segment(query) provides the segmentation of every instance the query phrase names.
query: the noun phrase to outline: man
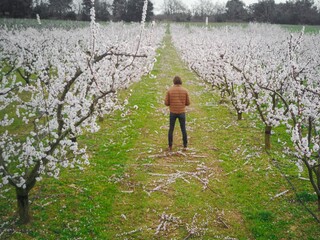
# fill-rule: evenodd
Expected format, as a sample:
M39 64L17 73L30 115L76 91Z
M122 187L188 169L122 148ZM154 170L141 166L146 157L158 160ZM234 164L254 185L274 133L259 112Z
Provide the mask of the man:
M175 76L173 80L174 86L170 87L166 94L165 101L165 106L169 106L170 112L170 126L168 134L168 137L169 151L172 151L173 137L173 133L175 125L176 120L178 117L179 121L181 130L183 138L183 146L184 146L183 150L187 150L188 141L187 137L186 126L186 118L185 111L186 113L185 107L190 105L189 95L187 90L180 85L182 85L182 81L180 77L179 76Z

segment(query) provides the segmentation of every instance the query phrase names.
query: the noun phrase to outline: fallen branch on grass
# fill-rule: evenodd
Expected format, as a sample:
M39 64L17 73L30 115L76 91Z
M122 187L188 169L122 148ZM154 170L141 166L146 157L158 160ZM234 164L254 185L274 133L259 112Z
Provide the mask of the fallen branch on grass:
M116 234L116 237L118 237L130 235L135 233L138 232L142 231L142 228L138 228L140 229L131 230L133 231L125 232L120 234Z
M302 177L299 177L300 180L309 181L310 181L310 179Z
M161 158L173 156L181 156L195 158L205 158L208 156L198 155L197 155L194 153L187 154L181 151L177 151L175 152L166 152L158 154L150 155L147 157L152 158Z
M121 191L121 193L133 193L135 191L131 190L127 190L129 191Z
M232 173L239 171L241 169L235 169L225 174L225 176L226 176Z
M185 167L185 165L177 164L160 164L152 163L148 163L146 164L142 164L142 166L147 166L147 167L151 166L150 167L154 166L169 167ZM135 164L138 166L140 166L140 164Z
M229 229L229 227L220 215L219 217L218 215L217 220L225 226L225 228Z
M281 196L287 193L288 192L290 191L288 190L286 190L282 192L278 194L277 194L274 196L269 199L272 200Z
M162 214L159 221L160 221L160 224L157 226L155 234L156 235L160 233L160 231L167 231L168 227L171 225L175 226L179 226L181 223L181 221L179 217L175 217L171 214L162 213Z
M230 229L228 228L230 228L228 224L226 222L225 217L224 219L225 213L224 215L224 210L221 211L217 210L217 214L216 219L214 222L218 223L220 225L222 224L224 228Z
M199 225L197 217L197 215L199 214L195 213L192 220L191 224L186 223L186 227L188 231L188 235L183 239L186 240L194 236L199 236L204 235L204 234L207 230L208 229L204 228L197 226Z
M158 191L171 184L176 182L177 179L181 179L187 183L189 184L191 182L187 179L194 178L200 182L201 184L202 182L203 188L204 190L208 188L209 180L208 176L212 176L213 174L212 173L208 174L210 169L202 163L200 164L198 164L198 165L195 172L191 172L177 171L174 173L167 174L157 173L149 173L149 175L155 176L166 177L165 179L161 179L159 180L160 184L149 191L146 191L149 196L150 196L152 192Z

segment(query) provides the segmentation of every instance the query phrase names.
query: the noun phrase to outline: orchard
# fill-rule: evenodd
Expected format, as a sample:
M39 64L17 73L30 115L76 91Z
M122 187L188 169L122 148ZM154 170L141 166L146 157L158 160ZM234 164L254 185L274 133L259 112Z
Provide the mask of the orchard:
M228 27L217 29L193 28L189 29L179 26L173 26L173 40L183 58L194 71L204 80L208 82L215 88L220 90L222 95L228 95L240 121L243 113L257 114L265 126L265 149L270 150L270 140L272 129L281 124L285 125L295 147L289 150L299 166L305 166L308 170L310 181L318 197L318 207L320 211L320 154L319 143L320 137L319 133L320 127L320 83L319 79L320 65L320 51L319 44L320 38L319 34L304 34L304 29L299 33L290 33L278 26L258 24L249 24L248 28L234 27Z
M81 168L89 163L85 145L80 147L77 142L77 137L85 132L95 132L99 130L97 118L102 117L116 109L121 108L124 103L117 100L117 90L126 88L133 82L138 80L152 69L156 49L164 33L163 27L159 27L148 30L144 28L144 18L142 24L126 26L122 24L111 24L104 28L95 22L95 10L91 8L91 23L89 28L67 30L61 29L38 29L34 28L20 29L6 29L5 25L1 29L0 47L1 51L1 90L0 94L1 108L0 174L2 179L0 186L2 188L9 184L15 188L17 196L18 210L21 221L25 223L30 221L28 194L37 182L43 180L43 175L58 178L61 168Z
M90 12L90 26L46 27L37 14L37 26L29 27L0 25L0 205L12 207L14 194L17 209L3 210L0 226L0 238L13 236L13 239L55 237L82 239L187 239L195 237L211 239L298 239L308 231L318 227L320 206L320 37L319 33L293 32L277 25L251 23L247 25L203 26L181 24L145 23L148 0L144 4L141 23L114 23L100 24L96 21L94 7ZM181 75L184 86L190 90L191 102L187 124L191 147L184 153L179 147L180 135L176 132L173 152L167 152L167 121L168 111L163 102L166 89L170 86L175 75ZM303 187L303 194L316 204L310 216L295 205L294 187L290 188L284 179L288 176L308 182ZM49 192L54 189L48 182L51 177L60 182L62 176L72 176L70 182L61 189L74 189L70 197L62 197L49 201L38 190L48 187ZM285 174L273 164L280 155L294 170ZM52 213L45 208L51 205L60 210ZM50 224L47 231L38 230L44 224ZM41 197L47 202L40 206ZM272 139L275 135L280 136L278 140ZM73 213L75 219L69 220Z

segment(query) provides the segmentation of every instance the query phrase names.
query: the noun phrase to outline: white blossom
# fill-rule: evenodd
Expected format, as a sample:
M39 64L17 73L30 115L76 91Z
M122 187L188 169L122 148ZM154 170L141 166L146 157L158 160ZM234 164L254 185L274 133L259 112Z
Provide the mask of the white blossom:
M60 29L32 28L11 30L0 26L0 34L2 38L0 45L1 50L0 61L12 65L13 71L7 74L8 68L4 68L0 64L0 110L1 114L0 125L3 130L0 134L0 150L1 154L0 175L0 182L1 188L12 180L16 187L25 188L27 176L26 172L36 167L35 181L41 181L44 174L58 179L62 168L80 168L90 163L86 148L78 146L76 139L80 134L98 131L100 127L96 120L98 116L102 116L122 107L123 103L118 100L117 91L128 86L133 82L140 80L142 75L148 73L156 55L155 50L160 44L166 28L160 24L151 31L146 31L140 36L141 28L140 24L124 25L120 23L112 23L102 27L96 23L94 9L91 9L91 25L87 28L77 28L68 30ZM31 78L27 81L17 80L17 69L20 69L22 74L30 74ZM10 126L15 123L21 124L21 131L17 134ZM140 39L140 44L137 50L136 38L137 34ZM5 165L10 172L3 171ZM120 54L133 55L128 57Z
M320 99L319 64L320 48L318 43L320 39L320 34L304 34L304 29L299 33L291 33L278 26L266 24L249 24L247 28L229 26L224 29L220 28L213 28L205 30L197 27L185 27L181 25L173 25L171 32L173 41L184 61L204 80L208 82L215 88L220 90L222 94L229 97L234 107L238 113L245 112L258 114L265 125L273 127L284 123L295 147L290 151L297 157L298 167L303 163L300 159L305 159L306 164L312 166L319 152L320 108Z

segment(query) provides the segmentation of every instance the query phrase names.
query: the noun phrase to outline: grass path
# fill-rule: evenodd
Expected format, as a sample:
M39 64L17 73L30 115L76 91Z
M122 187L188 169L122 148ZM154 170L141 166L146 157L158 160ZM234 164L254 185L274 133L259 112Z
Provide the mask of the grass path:
M165 49L162 48L160 60L153 72L157 77L155 81L146 83L157 101L148 103L153 106L143 125L139 130L140 134L132 150L130 159L127 163L125 179L120 182L120 193L116 196L109 227L110 238L131 233L130 236L142 239L150 239L154 237L175 238L179 239L193 235L198 236L206 235L217 238L221 236L251 236L244 226L241 214L230 205L225 204L226 197L221 189L227 189L222 170L219 166L217 148L214 135L218 133L213 128L214 114L221 115L221 113L212 112L212 116L208 115L209 106L217 111L221 111L215 100L196 79L195 75L187 69L184 63L182 63L170 42L168 35L165 41ZM166 152L167 145L168 117L168 110L163 104L164 95L167 87L172 84L172 80L175 75L181 76L185 87L189 90L192 104L189 108L187 116L187 129L189 136L189 151L185 153L180 151L182 147L182 143L179 124L176 129L174 139L173 153ZM137 94L138 89L134 89L135 96L142 99L132 99L132 101L140 103L147 100L143 94ZM229 115L229 111L223 108L224 114ZM167 223L166 227L160 223Z
M123 111L109 116L101 123L101 130L94 134L88 134L79 140L88 146L91 165L82 172L76 169L63 171L60 181L52 179L46 179L35 187L31 195L33 219L32 224L25 226L12 224L15 205L14 192L8 192L9 201L0 198L0 239L170 239L320 239L319 227L298 202L294 193L270 161L270 157L263 151L263 128L249 118L239 122L228 104L219 104L219 95L213 92L192 73L181 60L171 43L170 34L167 33L152 74L157 77L147 76L124 92L122 98L129 98L129 103ZM187 120L187 127L190 151L182 152L182 139L178 122L175 130L173 152L167 153L168 109L164 105L165 93L175 75L179 75L183 79L183 84L189 91L192 104L188 107ZM315 199L305 192L313 192L307 182L296 182L299 187L298 192L312 208L316 208ZM297 179L295 170L288 169L287 173L293 178ZM284 191L288 191L279 197L273 197ZM282 135L275 134L273 141Z

